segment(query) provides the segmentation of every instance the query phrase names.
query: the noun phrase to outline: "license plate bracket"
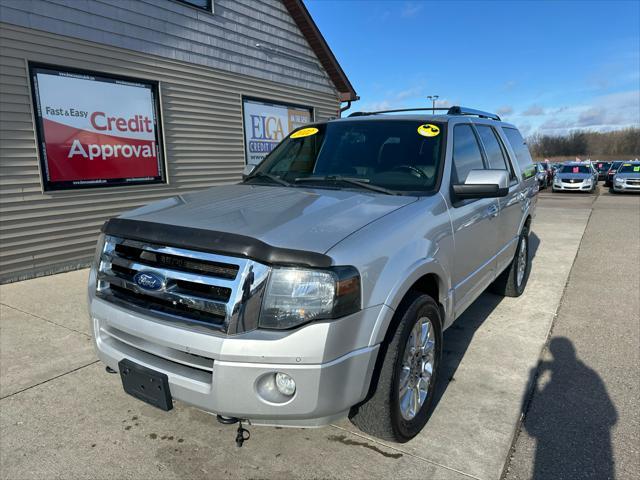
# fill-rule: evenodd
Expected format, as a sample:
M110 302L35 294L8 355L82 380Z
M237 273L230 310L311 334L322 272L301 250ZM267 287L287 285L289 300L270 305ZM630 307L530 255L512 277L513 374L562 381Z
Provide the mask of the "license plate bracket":
M165 411L169 411L173 408L173 404L167 375L138 364L127 359L123 359L118 363L120 375L125 392L136 398Z

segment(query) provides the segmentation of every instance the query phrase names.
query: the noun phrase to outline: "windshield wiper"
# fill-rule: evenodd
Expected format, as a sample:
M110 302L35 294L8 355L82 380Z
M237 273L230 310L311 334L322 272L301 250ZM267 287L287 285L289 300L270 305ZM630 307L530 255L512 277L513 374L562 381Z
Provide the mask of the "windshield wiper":
M284 186L290 187L294 186L292 184L274 175L262 172L256 172L245 179L243 183L250 180L254 178L265 178Z
M368 180L364 180L355 178L345 177L337 175L329 175L323 176L302 177L294 179L294 183L311 182L341 182L369 190L390 195L398 195L398 193L392 190L380 186L368 184Z

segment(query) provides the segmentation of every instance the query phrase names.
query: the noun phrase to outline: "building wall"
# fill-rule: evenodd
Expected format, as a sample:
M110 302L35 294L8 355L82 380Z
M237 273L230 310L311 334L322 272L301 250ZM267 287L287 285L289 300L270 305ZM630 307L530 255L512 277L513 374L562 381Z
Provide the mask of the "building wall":
M279 82L195 63L172 59L5 23L0 23L0 283L87 265L91 258L97 233L105 220L122 212L160 198L239 180L245 162L242 127L242 95L312 106L317 120L335 116L339 106L337 95L331 88L304 88L290 84L308 80L284 78ZM159 81L167 163L168 184L52 192L43 193L40 183L40 175L27 65L30 61ZM215 0L217 15L223 2ZM230 21L226 27L234 29Z
M186 62L302 88L332 93L334 88L309 45L280 0L213 0L214 14L171 0L1 0L0 5L0 21L12 24ZM267 48L256 48L257 43Z

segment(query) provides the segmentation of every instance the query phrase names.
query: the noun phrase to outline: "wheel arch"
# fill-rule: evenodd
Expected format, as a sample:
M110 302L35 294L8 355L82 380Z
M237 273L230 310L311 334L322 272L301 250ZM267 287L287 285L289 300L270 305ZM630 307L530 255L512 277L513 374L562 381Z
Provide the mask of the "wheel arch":
M371 345L384 343L396 328L397 324L396 312L402 309L407 300L417 293L430 295L439 306L442 324L440 328L445 329L450 323L450 317L453 311L452 298L450 291L450 280L441 265L435 260L424 264L405 277L405 281L395 289L390 292L385 303L389 308L386 315L379 319L371 338Z
M446 299L448 294L447 284L442 276L432 270L428 272L418 276L403 291L401 298L398 299L397 307L393 310L389 310L388 319L383 327L378 330L378 335L376 343L380 344L373 372L371 378L367 395L358 405L354 406L350 415L357 410L358 406L366 402L374 395L378 385L380 374L387 351L389 345L401 321L404 310L418 295L424 294L428 295L435 301L439 308L440 314L440 324L438 329L440 333L440 341L442 341L442 334L446 325L448 325L446 318L446 308L441 301L443 288Z

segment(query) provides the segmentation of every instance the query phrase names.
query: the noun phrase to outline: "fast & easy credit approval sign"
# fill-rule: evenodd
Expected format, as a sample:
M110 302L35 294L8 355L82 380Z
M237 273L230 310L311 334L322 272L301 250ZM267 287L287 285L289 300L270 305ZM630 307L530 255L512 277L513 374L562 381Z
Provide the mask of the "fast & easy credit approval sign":
M312 121L312 108L295 106L263 100L250 99L244 98L243 103L245 145L246 164L257 165L269 153L293 130Z
M139 80L110 77L82 72L31 66L32 89L38 126L38 135L44 189L49 190L165 182L159 128L157 84Z

